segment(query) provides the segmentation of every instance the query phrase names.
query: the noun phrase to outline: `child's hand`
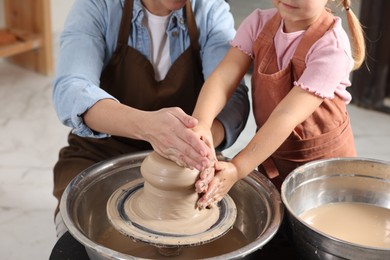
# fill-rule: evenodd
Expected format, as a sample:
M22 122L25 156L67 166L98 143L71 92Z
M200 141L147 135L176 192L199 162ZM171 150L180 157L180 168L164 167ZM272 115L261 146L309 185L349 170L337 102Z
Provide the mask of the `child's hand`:
M193 128L193 131L199 135L201 140L209 147L210 151L210 152L207 158L208 160L208 164L200 171L199 178L195 184L196 192L199 193L203 193L207 191L208 190L208 186L210 182L214 176L215 162L217 161L213 144L212 135L210 129L201 125L202 124L198 124L197 126Z
M214 168L214 164L216 160L216 156L213 141L212 134L210 128L204 127L203 125L199 124L191 129L198 135L200 139L209 149L208 153L207 154L207 160L208 158L206 165L203 165L203 168L199 170L202 172L209 168Z
M208 190L208 186L212 179L213 179L215 172L215 161L213 162L211 162L211 166L200 172L199 177L195 184L196 192L200 194L203 193L204 193Z
M238 180L238 173L236 168L234 164L230 162L224 162L220 161L215 164L215 176L208 185L206 192L198 201L198 207L200 208L211 207L215 205L220 201L221 201L231 188Z

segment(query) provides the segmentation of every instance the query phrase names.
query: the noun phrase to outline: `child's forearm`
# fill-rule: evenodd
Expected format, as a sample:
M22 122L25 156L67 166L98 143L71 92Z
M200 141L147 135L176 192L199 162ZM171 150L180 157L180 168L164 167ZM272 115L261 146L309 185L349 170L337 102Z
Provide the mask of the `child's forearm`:
M211 75L202 88L200 93L193 113L193 117L197 118L200 124L204 125L208 128L211 128L213 122L216 117L223 108L228 100L225 94L221 85L222 84L216 76Z
M270 119L256 134L244 149L236 156L232 160L236 167L238 171L238 177L241 179L248 175L252 170L265 161L268 157L272 155L290 134L294 130L295 125L286 123L285 117L275 117Z
M231 48L225 57L215 70L211 74L203 86L198 98L196 106L193 113L193 116L198 119L200 123L210 128L214 119L220 112L223 108L243 77L251 61L249 57L238 50L234 48Z
M290 92L279 104L274 110L266 122L259 130L249 143L233 160L233 162L237 167L240 179L249 174L252 170L262 163L278 149L281 144L285 141L292 132L294 128L310 116L322 102L322 99L296 86Z

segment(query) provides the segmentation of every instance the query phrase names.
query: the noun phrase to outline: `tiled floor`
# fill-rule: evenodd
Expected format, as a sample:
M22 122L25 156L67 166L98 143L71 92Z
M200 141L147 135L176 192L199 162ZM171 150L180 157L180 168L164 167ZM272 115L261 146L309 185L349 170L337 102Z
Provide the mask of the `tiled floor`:
M52 168L56 160L59 149L65 144L66 136L69 130L59 123L52 107L51 100L51 77L46 77L17 67L4 62L0 62L0 137L0 201L0 259L21 260L28 259L47 259L56 240L53 219L53 212L56 202L52 195ZM349 110L356 139L359 156L385 160L390 160L390 115L366 110L350 105ZM247 127L235 145L224 154L231 157L247 142L255 130L253 119L250 118ZM243 15L250 13L243 11Z

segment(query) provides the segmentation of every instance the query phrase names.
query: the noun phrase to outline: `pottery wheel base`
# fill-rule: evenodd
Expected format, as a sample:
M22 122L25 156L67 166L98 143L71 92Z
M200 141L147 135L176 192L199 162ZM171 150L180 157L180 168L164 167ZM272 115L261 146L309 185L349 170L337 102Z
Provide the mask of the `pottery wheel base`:
M172 253L168 248L174 248L191 246L195 246L213 241L226 233L233 227L237 214L237 210L233 200L227 195L218 203L216 207L209 210L215 210L218 215L214 223L210 223L211 227L204 231L187 234L182 232L158 231L144 225L142 219L146 217L137 215L138 210L132 210L131 207L143 207L142 203L134 203L132 200L142 192L144 185L143 180L137 180L128 183L117 189L111 196L107 203L107 210L108 218L112 225L121 233L137 241L141 241L161 248L166 248ZM182 219L158 219L153 220L154 224L163 227L177 224L177 226L188 227L192 227L197 223L190 223L194 220Z

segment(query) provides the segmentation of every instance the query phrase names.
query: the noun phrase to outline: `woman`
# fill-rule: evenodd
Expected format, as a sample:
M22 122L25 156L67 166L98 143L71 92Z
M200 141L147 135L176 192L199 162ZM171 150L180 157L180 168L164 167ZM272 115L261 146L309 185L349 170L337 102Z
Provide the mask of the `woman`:
M205 0L114 0L76 0L67 20L61 38L61 47L56 78L54 82L53 95L53 102L59 117L62 122L73 129L68 138L69 145L63 148L54 169L54 195L59 201L66 186L78 173L95 163L122 154L152 149L181 165L201 170L210 166L211 150L192 129L197 125L197 120L190 116L203 83L227 52L228 42L235 34L233 18L226 3L222 0L209 1ZM222 149L231 146L245 125L249 111L249 102L245 85L239 84L238 89L223 111L213 123L212 131L215 142ZM63 232L60 215L56 209L56 220L59 237Z

